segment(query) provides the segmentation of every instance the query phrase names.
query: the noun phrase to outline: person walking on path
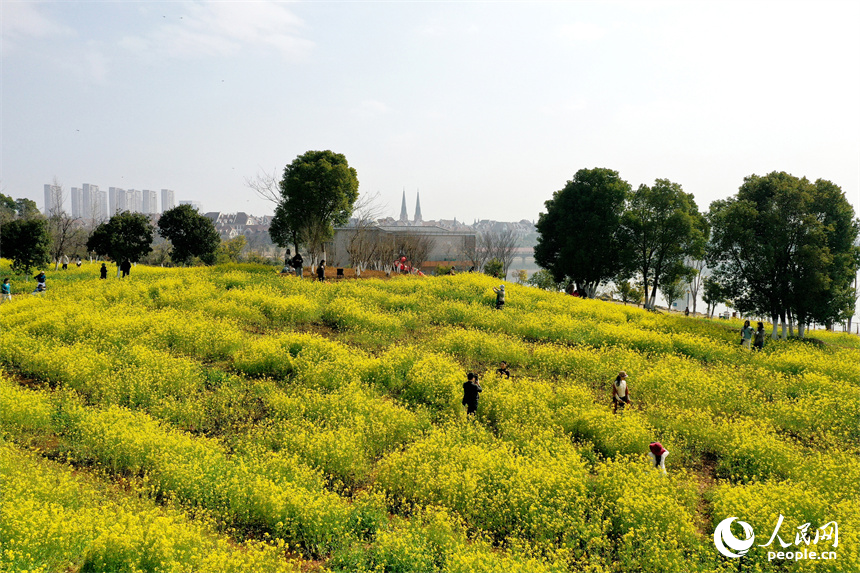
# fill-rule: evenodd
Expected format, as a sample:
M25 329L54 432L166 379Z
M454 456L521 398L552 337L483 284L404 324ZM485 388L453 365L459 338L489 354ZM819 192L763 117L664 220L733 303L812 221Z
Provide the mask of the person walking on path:
M297 278L302 278L303 264L303 259L297 249L296 255L291 259L291 266L295 271Z
M129 276L131 268L131 264L129 260L125 259L120 265L120 269L122 273L122 278Z
M742 344L745 349L749 350L751 341L754 331L750 324L750 320L746 320L743 327L741 331L742 341L741 339Z
M623 413L625 405L632 405L629 396L629 389L626 382L627 376L626 371L620 371L612 385L613 413L617 414L619 404Z
M757 328L754 334L754 339L753 344L754 348L758 351L763 349L765 335L765 331L764 327L763 322L759 321L757 324Z
M2 286L0 286L0 302L10 301L12 300L10 279L6 277L3 281Z
M105 263L102 263L100 270L100 279L106 279L107 277L108 272Z
M317 274L317 277L320 282L323 282L325 277L325 260L321 260L319 265L316 270Z
M467 415L471 415L476 412L478 403L479 395L482 391L477 375L473 373L468 373L467 380L463 385L464 397L463 395L462 404L467 407Z
M505 361L501 361L500 366L501 367L497 369L496 373L500 376L506 379L510 379L510 372L508 368L508 363Z
M502 283L498 288L493 288L493 290L496 294L497 297L495 309L502 309L505 303L505 287Z
M649 456L653 465L653 467L661 469L663 474L666 475L665 460L669 453L662 445L660 442L654 442L649 444Z

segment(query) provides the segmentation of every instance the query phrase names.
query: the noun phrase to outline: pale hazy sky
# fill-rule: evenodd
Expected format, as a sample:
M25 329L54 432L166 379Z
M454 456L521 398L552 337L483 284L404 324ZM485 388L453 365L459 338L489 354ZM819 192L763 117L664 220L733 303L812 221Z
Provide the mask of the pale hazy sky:
M860 213L860 13L859 2L433 2L23 2L0 0L2 43L0 186L5 194L43 202L43 185L56 177L67 189L84 183L140 189L174 188L178 199L200 200L204 210L272 212L271 205L257 198L243 183L261 170L280 170L298 155L313 148L342 152L358 173L361 193L379 192L393 217L399 214L401 192L405 186L411 215L419 189L424 218L535 220L545 201L581 168L609 167L635 186L664 177L683 185L704 212L712 201L734 194L745 176L778 170L837 183Z

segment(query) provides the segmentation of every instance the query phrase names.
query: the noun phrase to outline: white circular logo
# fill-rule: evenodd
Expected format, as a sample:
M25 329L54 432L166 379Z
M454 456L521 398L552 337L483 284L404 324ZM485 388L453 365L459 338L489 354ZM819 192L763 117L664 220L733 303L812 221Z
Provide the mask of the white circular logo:
M735 558L739 558L746 554L753 544L755 537L752 527L747 523L739 520L738 523L743 529L746 539L742 540L735 537L732 533L730 527L732 522L738 518L730 517L720 522L717 526L714 532L714 543L719 552L726 557ZM731 550L738 552L734 554Z

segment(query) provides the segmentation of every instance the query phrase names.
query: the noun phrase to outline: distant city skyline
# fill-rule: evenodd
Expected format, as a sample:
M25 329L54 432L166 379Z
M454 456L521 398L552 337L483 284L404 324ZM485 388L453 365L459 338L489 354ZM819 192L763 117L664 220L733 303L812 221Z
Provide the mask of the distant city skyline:
M397 218L404 186L409 194L420 188L422 218L536 220L546 201L582 168L612 168L635 188L663 177L681 185L705 212L713 201L735 195L745 176L780 171L838 184L860 214L860 33L860 2L718 2L591 1L519 3L497 2L153 2L0 2L0 99L0 192L38 200L44 183L56 177L68 190L90 180L104 188L177 189L179 198L201 202L207 211L272 213L274 207L244 185L262 171L280 177L286 164L307 151L327 149L344 154L358 174L360 194L380 194L390 216Z

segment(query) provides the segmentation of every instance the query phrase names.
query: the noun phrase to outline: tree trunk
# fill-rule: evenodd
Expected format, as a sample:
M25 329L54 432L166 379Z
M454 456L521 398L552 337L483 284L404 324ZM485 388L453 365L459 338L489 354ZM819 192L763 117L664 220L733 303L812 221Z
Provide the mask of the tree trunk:
M774 314L771 318L772 324L772 333L771 338L774 340L778 339L779 335L778 334L778 316Z
M801 320L798 324L798 337L802 339L804 338L805 334L805 327L806 325Z
M781 334L781 338L782 340L786 340L787 336L787 324L785 312L783 311L780 315L781 327L782 331Z

